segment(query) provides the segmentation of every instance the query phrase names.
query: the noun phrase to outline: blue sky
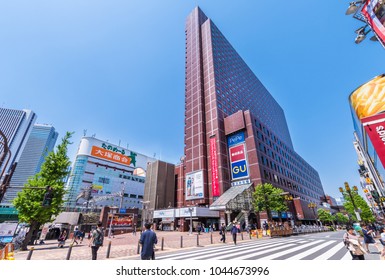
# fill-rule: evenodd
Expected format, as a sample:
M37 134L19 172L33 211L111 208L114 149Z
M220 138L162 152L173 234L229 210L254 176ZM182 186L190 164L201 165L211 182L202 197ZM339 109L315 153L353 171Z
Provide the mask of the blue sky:
M332 1L326 2L298 0L294 2L245 0L207 0L203 1L175 0L121 0L107 1L85 0L47 1L14 0L0 2L0 106L17 109L30 109L38 114L38 123L52 124L62 137L66 131L75 131L68 156L73 160L84 129L88 136L95 134L97 138L127 147L132 150L176 164L183 153L184 95L184 24L187 16L197 4L214 22L265 86L284 109L295 150L318 171L326 193L339 197L338 187L347 181L352 185L359 185L357 158L352 144L353 128L347 97L356 87L383 72L383 49L380 44L367 39L357 46L354 42L355 31L362 23L345 14L349 1Z

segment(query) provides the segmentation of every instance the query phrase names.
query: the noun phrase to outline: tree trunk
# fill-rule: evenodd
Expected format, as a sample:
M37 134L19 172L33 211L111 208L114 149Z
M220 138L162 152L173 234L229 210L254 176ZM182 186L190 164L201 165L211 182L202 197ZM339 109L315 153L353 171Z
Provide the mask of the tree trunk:
M21 248L21 250L25 251L28 250L28 245L32 239L34 235L37 231L39 229L40 223L36 222L38 221L33 221L30 225L30 226L29 230L24 239Z

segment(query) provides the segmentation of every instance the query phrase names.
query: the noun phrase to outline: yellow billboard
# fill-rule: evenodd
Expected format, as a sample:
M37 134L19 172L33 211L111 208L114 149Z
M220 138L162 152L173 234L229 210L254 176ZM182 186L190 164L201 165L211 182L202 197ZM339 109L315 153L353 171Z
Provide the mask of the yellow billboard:
M356 114L359 119L377 114L385 111L385 73L374 78L368 82L362 85L357 89L350 95L350 100L352 107L356 113Z

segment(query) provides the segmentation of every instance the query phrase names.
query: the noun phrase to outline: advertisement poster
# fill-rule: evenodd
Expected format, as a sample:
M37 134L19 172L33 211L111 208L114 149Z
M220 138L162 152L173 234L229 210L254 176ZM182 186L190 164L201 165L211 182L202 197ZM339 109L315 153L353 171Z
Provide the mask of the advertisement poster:
M199 171L195 172L189 173L186 176L186 200L190 200L203 198L204 196L204 188L203 175L203 171Z
M381 113L383 114L378 114L374 116L367 117L362 119L362 123L366 132L368 135L372 143L383 166L385 167L385 113Z
M111 215L109 215L107 225L112 227L114 229L125 229L132 228L133 224L133 218L132 214L123 214L117 213L119 214L114 214L112 217L112 224L111 221Z

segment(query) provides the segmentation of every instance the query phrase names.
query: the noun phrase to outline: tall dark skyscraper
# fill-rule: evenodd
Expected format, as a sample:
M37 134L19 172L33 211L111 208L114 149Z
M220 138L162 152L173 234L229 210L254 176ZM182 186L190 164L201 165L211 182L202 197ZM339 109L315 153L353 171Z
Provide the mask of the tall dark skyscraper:
M291 211L298 220L314 220L314 215L307 206L309 202L315 202L318 206L325 194L317 171L298 155L294 150L283 109L271 95L212 21L197 6L187 18L185 28L186 41L185 86L185 149L181 164L184 168L175 168L178 175L177 200L177 207L194 206L212 206L212 210L232 210L231 219L242 209L230 207L232 202L242 191L266 182L271 183L296 197ZM233 196L224 194L229 190L234 191ZM223 212L220 218L222 223L225 218ZM196 216L205 223L205 217Z

